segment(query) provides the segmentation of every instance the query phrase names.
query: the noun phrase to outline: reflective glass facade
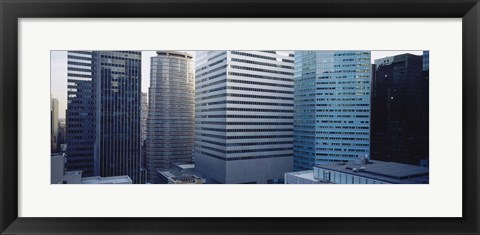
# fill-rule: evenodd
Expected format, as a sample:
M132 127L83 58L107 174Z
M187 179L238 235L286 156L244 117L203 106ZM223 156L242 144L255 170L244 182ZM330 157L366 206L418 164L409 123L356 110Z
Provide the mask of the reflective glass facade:
M157 175L156 171L160 169L169 169L174 163L187 162L191 162L193 153L194 141L194 71L194 63L191 55L187 53L164 51L158 51L156 56L151 58L151 76L150 80L148 113L147 126L146 151L146 167L148 174L148 182L155 182Z
M372 115L371 158L377 160L410 164L415 165L419 165L421 160L427 160L429 155L428 137L429 115L429 100L428 91L429 87L428 78L428 61L425 57L409 54L403 54L383 59L375 60L375 69L373 78L372 97Z
M93 52L89 51L67 51L67 99L66 122L66 134L67 152L66 170L71 171L81 170L83 176L94 176L94 148L96 123L95 106L95 86L92 75Z
M127 175L136 183L140 183L140 137L141 133L140 128L141 92L141 51L95 51L93 54L93 76L95 80L96 104L96 119L95 166L96 174L103 177Z
M370 149L370 102L371 56L369 51L295 51L295 85L294 152L294 170L311 170L315 165L350 161L360 156L368 156Z

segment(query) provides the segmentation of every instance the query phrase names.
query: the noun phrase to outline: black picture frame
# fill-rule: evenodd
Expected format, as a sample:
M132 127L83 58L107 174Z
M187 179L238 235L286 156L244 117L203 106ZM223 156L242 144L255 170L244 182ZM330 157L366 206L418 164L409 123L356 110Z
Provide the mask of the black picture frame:
M480 172L478 151L479 119L479 83L480 5L477 0L256 0L145 0L141 1L129 0L112 1L74 0L0 0L1 27L0 32L1 41L0 115L0 232L7 234L67 234L71 233L84 234L105 233L118 234L268 234L394 234L480 234L479 215L479 186ZM462 80L463 118L462 171L463 185L462 218L32 218L18 217L18 165L17 161L18 147L18 26L17 22L19 18L49 18L51 17L79 18L156 17L274 17L329 17L342 18L363 17L376 18L380 17L395 18L462 18L463 62Z

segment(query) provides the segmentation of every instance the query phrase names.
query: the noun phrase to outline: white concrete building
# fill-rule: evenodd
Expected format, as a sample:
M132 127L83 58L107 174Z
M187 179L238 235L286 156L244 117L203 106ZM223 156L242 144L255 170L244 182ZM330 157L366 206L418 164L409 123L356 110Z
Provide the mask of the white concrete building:
M294 53L290 51L201 51L196 53L195 119L195 164L198 171L206 177L207 183L274 183L283 181L284 173L292 171L293 163L293 101Z

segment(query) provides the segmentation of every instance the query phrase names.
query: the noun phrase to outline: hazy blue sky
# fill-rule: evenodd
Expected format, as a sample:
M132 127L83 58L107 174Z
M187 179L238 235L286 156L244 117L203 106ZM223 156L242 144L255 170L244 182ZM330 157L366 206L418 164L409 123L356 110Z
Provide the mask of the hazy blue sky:
M51 93L53 98L57 98L59 101L59 118L65 118L65 113L67 96L66 92L67 88L67 51L51 51ZM142 51L142 92L147 92L150 82L150 58L156 55L155 51ZM400 54L409 53L417 55L422 55L423 51L372 51L371 56L372 64L376 58L377 59ZM194 56L195 56L195 52L189 51Z

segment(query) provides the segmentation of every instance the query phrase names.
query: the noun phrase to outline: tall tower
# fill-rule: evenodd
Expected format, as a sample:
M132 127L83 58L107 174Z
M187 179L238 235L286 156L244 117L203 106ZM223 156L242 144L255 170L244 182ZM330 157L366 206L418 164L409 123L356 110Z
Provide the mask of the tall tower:
M157 170L170 168L173 163L188 162L192 161L194 142L194 79L195 81L193 58L190 54L181 52L165 51L157 51L157 56L151 58L151 78L150 82L147 127L146 150L146 158L147 182L154 182Z
M141 51L95 51L93 58L93 77L95 81L95 93L96 101L95 110L96 114L95 145L95 175L99 175L103 177L124 175L128 175L134 183L140 183L140 135L141 85Z
M148 96L146 92L142 92L141 95L141 141L142 145L143 143L146 139L147 121L148 115Z
M67 99L66 122L66 130L67 156L66 167L68 171L81 170L83 176L94 176L94 154L95 132L96 121L95 108L96 99L95 98L95 86L92 75L93 51L67 51Z
M429 112L428 105L428 54L423 56L418 56L410 54L404 54L375 60L375 74L373 82L372 97L372 151L371 158L376 160L397 162L410 164L419 165L421 160L428 160L429 153L428 138Z
M208 183L273 183L281 181L285 173L292 170L293 162L292 156L293 150L293 79L294 67L293 52L289 51L203 51L196 54L195 131L195 166L201 174L205 175Z
M295 171L312 169L314 165L351 161L360 156L367 157L370 151L370 102L371 56L369 51L296 51L295 56L295 117L294 140L294 167Z
M58 110L59 106L58 105L58 99L54 98L51 98L51 146L51 152L55 152L58 150L59 144L59 127Z

